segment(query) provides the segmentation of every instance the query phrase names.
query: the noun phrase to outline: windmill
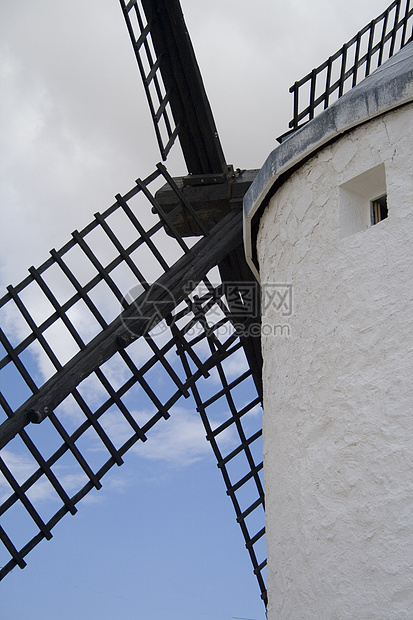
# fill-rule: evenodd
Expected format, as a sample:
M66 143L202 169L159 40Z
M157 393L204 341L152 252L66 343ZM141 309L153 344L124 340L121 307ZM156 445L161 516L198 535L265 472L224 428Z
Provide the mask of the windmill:
M3 323L1 334L1 449L2 496L0 537L3 545L0 575L1 580L16 566L25 567L28 553L43 540L51 540L53 527L67 514L76 514L78 502L92 490L101 488L103 476L114 466L122 464L124 455L138 443L150 440L151 429L173 415L173 408L180 399L190 399L204 426L240 526L264 603L266 599L265 580L264 509L260 409L262 392L259 329L260 303L258 286L246 264L242 244L242 198L257 172L236 170L226 162L178 1L120 2L146 92L162 159L166 159L174 142L179 140L188 172L174 180L162 163L124 195L117 194L115 203L82 230L73 232L71 240L38 268L30 268L29 275L17 287L10 286L0 303ZM46 511L36 500L38 488L46 488L55 498L55 508ZM23 459L27 466L23 477L15 463ZM241 370L235 378L229 367L241 364ZM212 280L210 272L216 268L220 278ZM228 434L238 438L236 443L227 441Z
M44 539L50 539L55 525L68 513L74 514L81 499L93 489L99 489L106 473L139 443L150 442L152 430L174 415L174 405L186 398L194 400L194 409L202 420L239 522L262 596L265 602L264 503L262 480L261 426L258 411L261 398L259 330L259 289L245 263L242 241L240 203L256 172L233 169L225 160L178 2L120 2L141 73L162 158L166 159L173 144L180 141L188 171L174 180L162 163L124 195L117 195L115 203L90 223L37 269L31 267L28 277L16 287L10 287L0 303L3 328L0 334L2 389L0 398L3 494L0 535L3 546L1 579L16 566L23 568L30 551ZM50 515L36 501L36 489L49 489L60 506ZM233 361L243 359L242 371L235 377L227 371ZM13 459L24 456L27 467L23 478ZM229 448L223 438L231 431L239 440ZM209 274L216 267L221 277L215 281Z

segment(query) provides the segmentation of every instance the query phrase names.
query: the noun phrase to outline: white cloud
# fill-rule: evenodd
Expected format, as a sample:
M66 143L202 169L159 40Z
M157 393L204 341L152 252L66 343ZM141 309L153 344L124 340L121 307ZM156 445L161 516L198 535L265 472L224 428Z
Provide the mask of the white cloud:
M39 467L35 460L28 454L17 454L9 450L3 449L1 452L1 457L8 468L19 485L23 484ZM79 490L88 480L86 474L79 470L75 471L67 466L56 464L53 469L61 485L69 495L73 494ZM43 474L30 488L26 493L29 500L36 505L40 502L51 501L61 501L48 479ZM12 490L2 473L0 475L0 502L2 502L14 492Z
M175 466L188 466L195 462L212 454L212 449L205 436L205 430L199 415L196 411L179 407L175 407L170 410L171 418L165 421L160 421L148 433L146 442L135 447L136 453L145 458L152 460L161 460ZM228 430L223 432L220 436L222 444L227 446L233 443L234 439L232 431ZM137 419L144 419L142 414L137 414ZM214 427L219 426L215 423Z
M172 466L186 467L199 460L208 457L212 454L212 449L206 438L206 433L200 417L196 410L175 406L170 411L170 417L166 420L161 419L147 432L147 441L135 444L131 451L140 457L153 461L163 461ZM131 427L119 411L114 410L105 414L100 420L102 426L114 444L120 446L132 435ZM131 415L141 427L152 417L155 411L131 411ZM220 433L220 446L228 447L235 443L235 433L230 429ZM101 442L91 445L91 449L102 450ZM216 415L213 427L214 429L221 423Z
M0 454L2 459L18 483L21 484L31 476L36 470L36 462L31 457L18 455L9 450L3 449ZM0 475L0 488L3 489L3 493L10 494L10 486L2 474Z
M243 349L238 349L238 350L221 363L226 375L227 379L233 379L239 376L248 370L248 363Z
M130 450L131 454L150 461L162 461L169 467L187 467L199 460L212 456L212 449L205 436L205 430L199 415L195 410L178 407L173 407L170 412L172 416L167 420L159 420L147 434L147 442L139 442ZM3 449L0 456L19 484L23 484L39 467L29 453L18 454L8 449ZM131 436L131 428L120 412L113 411L107 413L100 420L104 429L113 442L120 445ZM78 468L57 463L53 470L62 486L69 495L76 493L87 482L87 475ZM55 501L59 499L49 480L44 475L27 491L27 496L35 505L48 501ZM126 490L130 483L127 477L111 475L107 488L119 492ZM235 447L236 439L235 433L231 428L222 432L219 437L221 450ZM0 474L0 503L13 493L4 476ZM131 413L137 422L142 425L152 416L154 412L135 411ZM100 442L92 440L89 445L90 452L105 450ZM216 419L213 425L214 429L223 421L222 417L220 422ZM87 460L87 452L83 446L84 454ZM91 498L91 502L100 500Z

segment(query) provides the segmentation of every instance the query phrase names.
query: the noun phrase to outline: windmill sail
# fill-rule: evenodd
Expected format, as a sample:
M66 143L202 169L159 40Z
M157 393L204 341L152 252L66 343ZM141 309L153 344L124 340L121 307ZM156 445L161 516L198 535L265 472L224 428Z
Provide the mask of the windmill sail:
M155 199L155 187L166 180L178 195L180 191L161 164L152 175L135 186L80 232L74 232L70 241L38 268L30 268L28 277L16 287L10 287L0 302L0 371L1 519L0 536L2 543L0 579L16 566L25 567L27 554L44 539L51 539L54 526L68 513L74 514L81 499L93 489L100 489L104 475L138 442L150 441L151 429L173 415L173 407L181 398L192 399L194 412L198 412L221 471L247 546L263 599L265 595L264 498L263 494L260 398L238 334L244 315L252 309L241 302L237 315L227 302L234 293L219 278L213 281L210 271L239 245L242 226L241 210L234 210L215 228L208 232L185 198L168 216ZM196 239L185 240L176 230L172 220L185 209L203 231ZM37 500L40 486L56 500L46 504ZM241 369L235 377L230 367L234 365Z
M189 175L223 174L223 181L228 169L191 41L185 24L179 0L120 0L121 5L147 98L162 158L165 160L178 135Z
M197 212L201 211L204 225L210 227L218 222L232 209L242 206L242 199L258 171L233 170L233 165L227 165L197 61L184 19L179 0L120 0L123 13L138 65L142 81L147 97L161 154L164 159L178 136L189 174L177 180L184 196L188 198ZM241 235L238 246L218 265L222 280L229 284L233 282L243 283L244 290L255 290L258 286L245 258ZM252 333L248 325L251 320L258 324L260 320L259 294L252 315L242 317L244 333L249 336L240 336L253 374L257 389L262 393L261 378L262 357L259 329ZM167 184L157 196L167 212L176 206L176 197ZM174 222L182 235L193 235L198 228L188 224L188 219L181 216Z
M181 398L190 399L195 414L200 416L236 513L264 602L266 557L265 544L261 406L260 291L246 263L242 245L242 198L257 172L234 171L226 162L178 0L120 0L147 97L163 160L178 136L189 175L174 181L161 163L146 180L137 179L135 186L80 232L74 232L70 241L38 268L30 268L28 277L0 300L0 505L2 549L0 579L16 566L25 567L27 554L43 539L51 539L54 526L68 513L76 514L78 502L92 490L101 488L103 476L136 444L150 439L152 428L173 416L173 407ZM46 507L37 501L39 488L46 488L55 501Z

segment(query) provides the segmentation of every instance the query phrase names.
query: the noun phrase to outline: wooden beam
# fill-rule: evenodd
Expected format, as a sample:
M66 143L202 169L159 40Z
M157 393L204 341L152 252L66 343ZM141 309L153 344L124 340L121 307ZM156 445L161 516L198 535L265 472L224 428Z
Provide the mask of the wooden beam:
M258 169L232 172L224 179L218 175L204 175L184 177L177 177L173 179L180 190L209 231L220 222L232 209L242 209L243 197L258 173ZM180 198L173 190L170 184L166 184L155 193L156 201L168 215L177 210L170 218L174 226L181 236L195 236L201 234L199 227L186 209L176 210L182 202Z
M60 370L47 381L38 392L31 397L8 419L0 425L0 450L29 423L40 423L89 375L117 352L141 336L145 335L153 326L154 307L160 320L168 315L188 294L187 288L189 281L195 285L202 280L211 268L218 264L235 248L240 245L242 238L242 210L234 210L209 234L196 243L191 250L180 259L116 319Z
M227 172L227 166L210 105L190 37L184 19L179 0L141 0L150 28L151 36L156 55L160 60L160 69L176 126L179 127L179 137L184 157L189 173L194 174Z

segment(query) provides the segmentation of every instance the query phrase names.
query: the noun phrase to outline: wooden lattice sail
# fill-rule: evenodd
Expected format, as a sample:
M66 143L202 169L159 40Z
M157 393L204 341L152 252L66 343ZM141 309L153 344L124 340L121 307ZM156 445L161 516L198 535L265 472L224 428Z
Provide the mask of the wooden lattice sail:
M0 433L2 492L0 537L3 544L0 579L16 566L25 567L27 554L44 539L51 539L54 526L68 513L76 514L78 502L93 489L99 489L106 473L115 465L121 465L126 452L139 441L150 440L150 430L170 417L174 405L182 398L189 400L201 419L232 502L263 598L266 602L265 565L264 493L262 476L261 369L259 326L260 307L259 288L246 265L242 244L242 197L256 173L234 170L225 160L178 1L120 2L136 54L163 160L178 136L189 173L177 180L171 178L163 164L123 196L117 194L115 203L81 231L74 231L71 240L39 267L30 269L27 277L17 286L10 286L0 302ZM46 485L56 500L52 514L35 498L38 485ZM23 477L16 464L21 458L29 464ZM229 431L238 437L235 447L224 440ZM235 379L230 369L235 364L240 369Z

